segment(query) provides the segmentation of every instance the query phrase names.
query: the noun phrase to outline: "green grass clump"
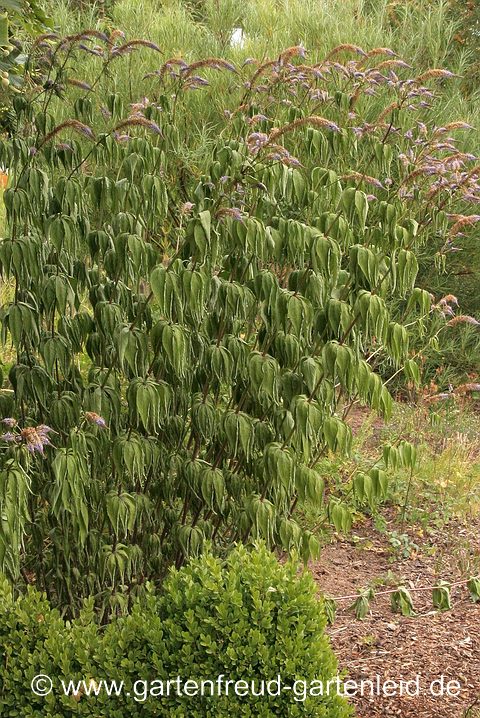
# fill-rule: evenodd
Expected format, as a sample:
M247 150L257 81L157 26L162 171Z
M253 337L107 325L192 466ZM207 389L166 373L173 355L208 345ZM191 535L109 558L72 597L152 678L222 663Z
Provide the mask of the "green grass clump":
M426 1L392 2L388 0L267 0L249 0L239 3L234 0L197 0L189 3L182 0L170 0L160 4L152 0L122 0L108 4L106 17L94 3L80 12L66 0L62 0L50 8L61 33L71 33L87 27L120 28L128 38L146 38L158 44L163 53L163 59L181 57L188 62L210 56L221 57L240 65L249 58L271 58L289 46L302 44L309 50L309 62L320 62L334 46L352 44L368 50L378 47L389 47L418 71L434 68L447 68L455 74L433 109L426 108L416 119L440 126L460 118L476 128L480 128L479 88L468 83L478 62L474 32L468 34L466 23L475 21L465 13L458 13L448 0L433 3ZM465 312L480 317L480 301L478 291L480 256L479 231L474 231L462 246L462 252L450 256L444 271L440 271L427 253L421 267L423 285L438 296L450 292L457 296ZM209 77L210 87L189 97L186 121L189 125L195 150L185 148L186 157L199 172L203 171L208 160L211 136L222 130L218 120L227 104L232 84L222 75ZM119 63L112 73L115 89L130 102L137 101L136 90L145 74L159 68L159 58L145 53L131 58L129 63ZM476 153L478 149L478 131L463 134L458 144L462 151ZM243 47L231 46L230 39L234 28L242 28L244 35ZM87 80L94 62L87 59L79 73ZM372 115L384 107L381 92L376 101L372 97ZM468 42L460 42L462 37L468 37ZM61 118L62 104L57 109Z

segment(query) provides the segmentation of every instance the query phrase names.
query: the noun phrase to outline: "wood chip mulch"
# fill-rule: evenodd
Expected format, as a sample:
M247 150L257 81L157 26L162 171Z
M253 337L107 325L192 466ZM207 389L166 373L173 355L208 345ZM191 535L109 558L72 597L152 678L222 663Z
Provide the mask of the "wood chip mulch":
M404 718L480 718L480 604L473 604L464 585L452 588L452 609L444 612L434 611L430 591L411 591L416 617L405 617L393 613L390 606L391 595L378 596L371 604L371 611L364 620L357 620L349 608L353 600L339 602L336 619L329 631L333 648L338 658L340 669L360 687L360 680L375 682L372 697L370 683L364 683L363 696L358 694L350 699L356 709L358 718L386 718L397 716ZM352 595L373 581L386 580L387 585L377 585L379 593L397 585L400 579L408 589L433 586L439 577L451 582L468 578L468 572L480 565L480 519L475 525L449 527L448 536L462 536L462 547L468 546L468 556L458 554L453 544L443 545L445 533L414 540L418 546L408 558L392 556L392 550L385 535L377 533L368 522L357 532L356 541L339 541L324 548L320 560L312 564L311 568L321 591L332 596ZM406 687L399 684L400 680L416 682L408 685L410 695L406 695ZM448 681L458 681L450 686L451 696L446 694ZM443 695L433 695L442 691L438 681L443 677ZM383 690L394 695L382 695ZM384 683L391 680L398 685Z

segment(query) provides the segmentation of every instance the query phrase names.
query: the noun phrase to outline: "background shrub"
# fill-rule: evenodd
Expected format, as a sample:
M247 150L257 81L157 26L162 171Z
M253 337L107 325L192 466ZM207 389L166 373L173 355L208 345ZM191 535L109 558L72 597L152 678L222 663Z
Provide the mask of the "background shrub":
M399 377L419 384L421 351L459 309L434 300L418 280L419 258L444 260L480 218L472 213L479 171L473 155L456 151L456 139L472 130L464 120L443 127L419 121L452 73L438 68L417 74L388 48L339 45L312 65L302 44L290 47L269 61L234 63L213 55L198 61L169 57L156 43L92 29L63 39L40 40L32 49L32 65L42 70L13 104L18 137L0 142L0 161L11 169L5 196L7 236L0 243L0 271L12 294L0 311L1 337L10 353L0 411L6 430L1 436L0 506L6 519L0 530L0 569L19 585L31 573L52 602L73 614L89 594L105 614L127 609L148 578L160 583L168 566L199 554L208 540L223 552L239 541L257 540L299 552L306 561L318 552L318 540L296 522L296 511L306 502L324 504L336 529L347 530L352 521L338 503L336 489L317 465L327 452L349 455L352 431L344 420L353 401L360 401L388 417L393 401L384 380ZM386 494L376 473L371 478L377 500Z
M307 571L298 576L294 562L282 566L264 547L252 553L241 547L232 552L225 562L207 555L171 572L159 599L150 593L145 603L136 602L130 616L115 619L104 629L98 628L92 618L90 604L76 621L64 623L59 615L36 590L13 601L8 583L2 585L0 595L0 630L2 657L0 672L0 712L2 717L67 718L79 715L100 718L125 718L132 716L182 716L222 718L229 716L315 716L327 718L344 718L352 713L347 703L336 695L296 702L291 690L274 697L154 698L136 702L130 697L87 696L67 697L61 694L60 680L124 680L125 692L133 690L134 681L174 678L178 675L185 679L215 679L220 673L233 680L271 680L280 675L285 685L292 685L295 680L327 680L336 676L337 664L324 632L326 622L321 602L316 598L313 578ZM35 697L30 691L30 681L39 673L51 675L55 690L46 698ZM134 692L140 699L142 690L138 686Z

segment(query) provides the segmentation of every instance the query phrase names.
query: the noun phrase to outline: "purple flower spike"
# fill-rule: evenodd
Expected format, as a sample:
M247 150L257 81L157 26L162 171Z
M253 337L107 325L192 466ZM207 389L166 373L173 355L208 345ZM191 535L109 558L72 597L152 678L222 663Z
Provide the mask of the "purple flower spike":
M85 418L91 423L93 423L102 428L106 428L107 425L105 419L99 415L95 412L85 412Z
M195 205L191 202L184 202L181 208L181 213L184 214L188 214L191 212Z
M27 427L21 431L21 438L25 444L28 450L32 455L36 452L43 454L43 450L44 446L50 443L47 436L44 434L39 434L36 427Z
M51 432L53 433L57 433L50 427L46 425L42 424L38 426L37 425L36 430L41 439L43 440L45 444L49 444L50 442L48 438L48 434Z
M237 221L243 222L243 216L242 212L239 208L235 207L229 208L221 208L216 214L216 216L219 220L223 217L230 217Z
M16 442L19 440L19 436L11 432L5 432L4 434L0 435L0 439L9 443Z

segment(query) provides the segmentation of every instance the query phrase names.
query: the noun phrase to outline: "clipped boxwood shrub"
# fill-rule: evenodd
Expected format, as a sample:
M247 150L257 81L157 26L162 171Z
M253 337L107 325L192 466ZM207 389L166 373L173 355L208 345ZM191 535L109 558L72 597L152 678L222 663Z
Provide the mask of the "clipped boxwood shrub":
M90 604L74 622L64 622L35 589L14 601L7 582L0 589L0 631L2 659L0 663L0 713L2 717L64 718L78 716L125 718L132 716L171 716L199 718L237 716L264 718L272 716L308 716L320 718L345 718L353 713L350 707L333 687L329 695L304 698L304 687L323 684L336 677L337 663L324 631L326 619L311 576L307 571L299 574L293 562L282 565L263 547L251 552L240 546L224 561L207 555L170 574L159 597L150 592L145 601L135 603L129 616L115 618L105 627L96 626ZM283 690L277 695L235 695L232 683L227 697L223 681L221 696L178 696L175 684L167 697L166 681L181 678L182 691L186 689L185 681L217 680L219 674L232 681L255 682L255 692L262 692L261 680L270 681L270 694L278 693L278 677L293 690ZM64 696L61 680L77 683L83 679L98 686L102 680L124 682L123 694L108 696L103 689L98 696L86 695L81 687L77 696ZM49 674L54 688L47 697L34 696L29 685L37 674ZM240 692L246 692L245 684L238 684Z

